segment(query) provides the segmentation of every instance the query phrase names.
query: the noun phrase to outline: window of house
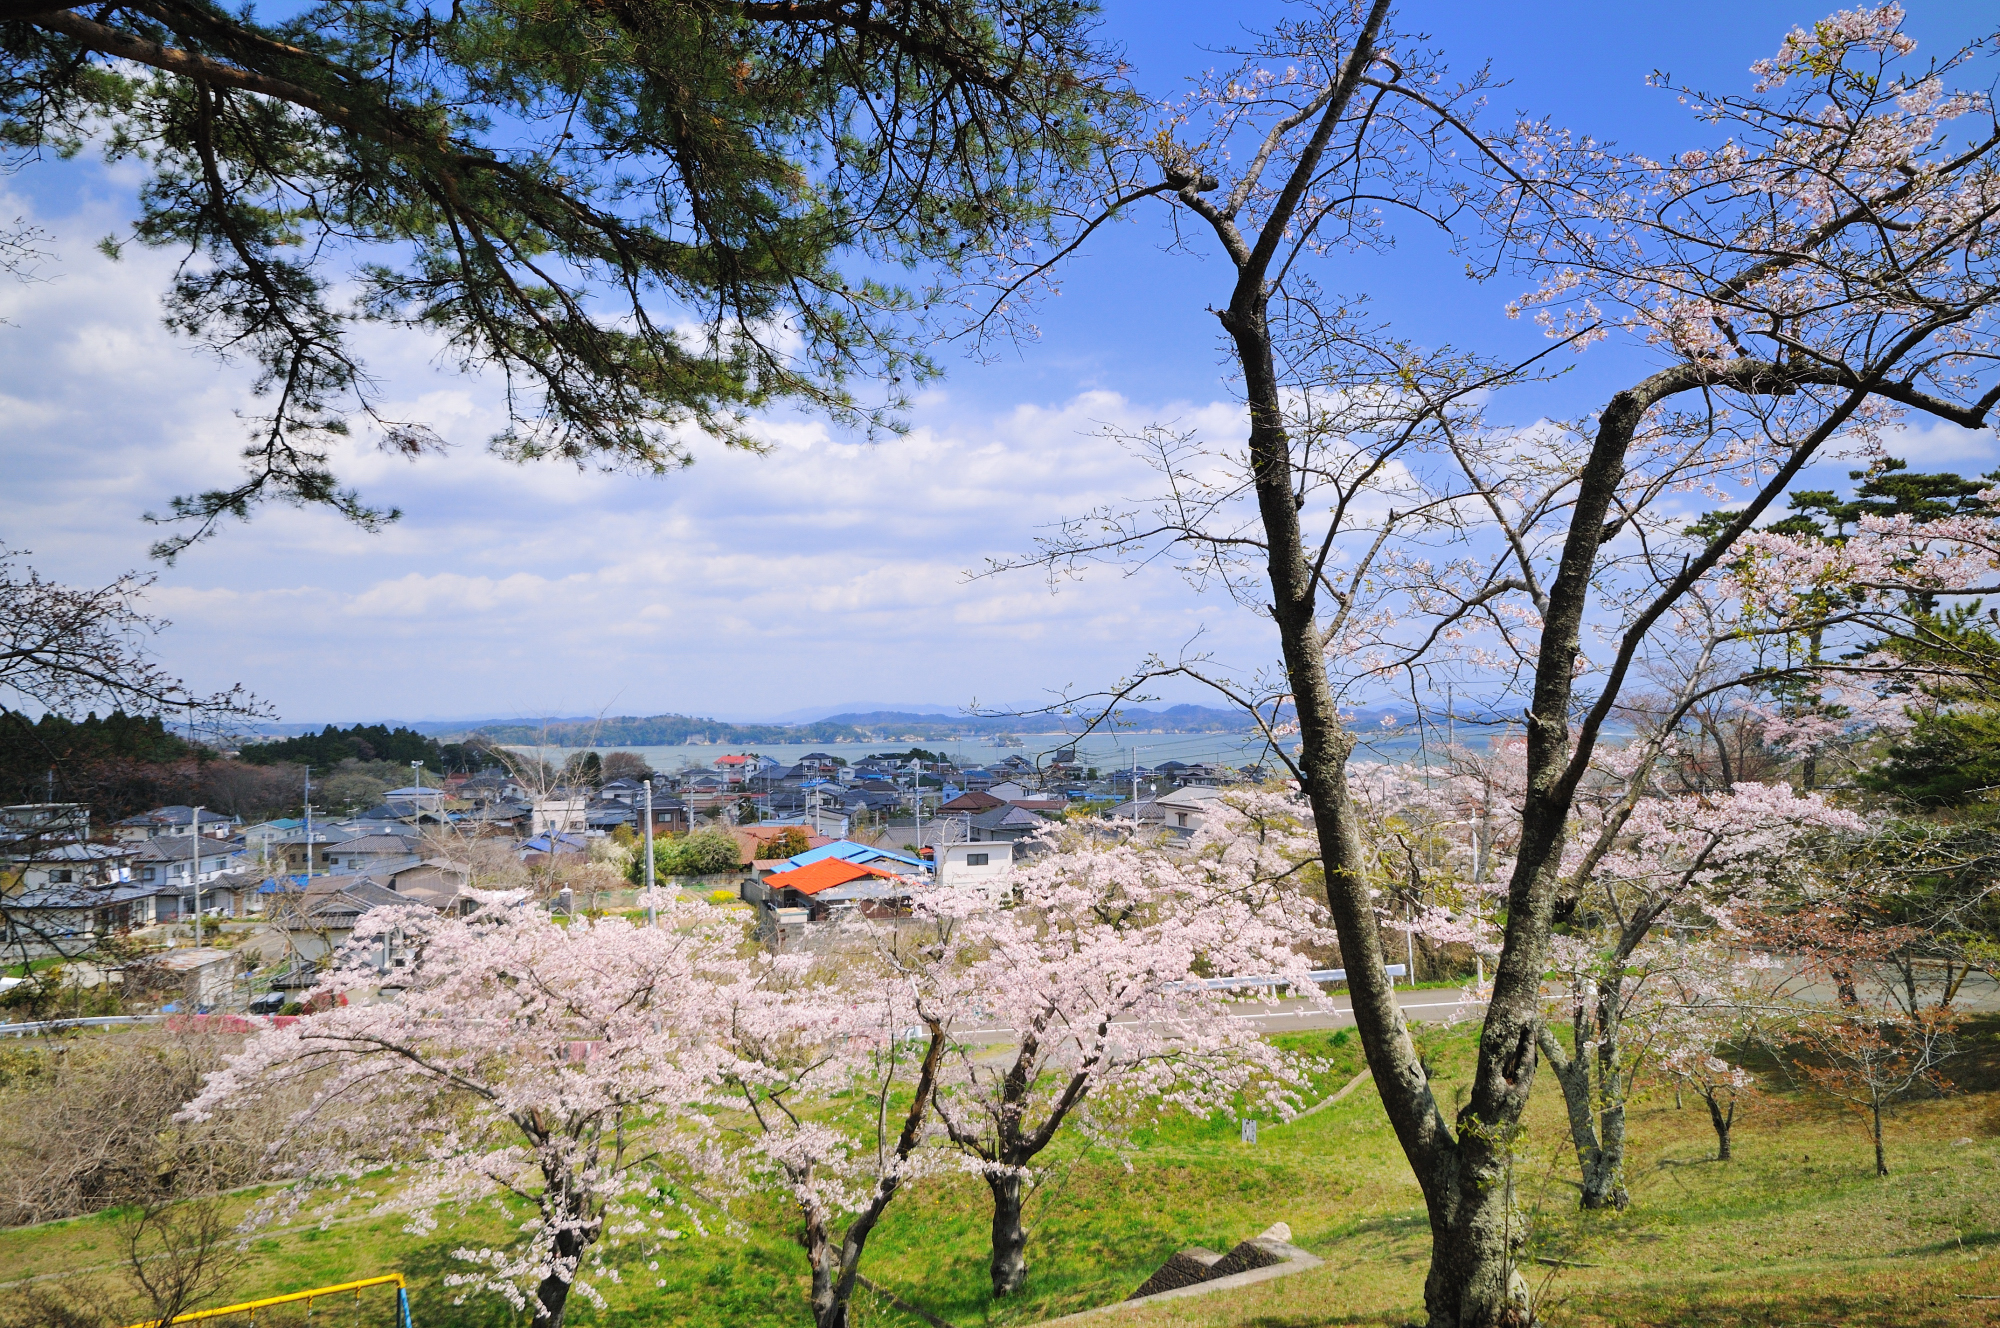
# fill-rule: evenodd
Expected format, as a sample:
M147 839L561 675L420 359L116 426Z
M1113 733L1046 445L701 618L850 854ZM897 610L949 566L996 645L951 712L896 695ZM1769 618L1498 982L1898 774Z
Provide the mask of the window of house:
M140 873L140 879L145 882L153 882L156 878L156 869L152 867L143 867Z
M49 880L53 883L64 884L73 882L73 871L69 869L57 869L51 871Z
M1177 826L1184 827L1188 824L1188 813L1176 813Z
M984 866L989 864L989 855L985 853L969 853L965 860L967 866Z

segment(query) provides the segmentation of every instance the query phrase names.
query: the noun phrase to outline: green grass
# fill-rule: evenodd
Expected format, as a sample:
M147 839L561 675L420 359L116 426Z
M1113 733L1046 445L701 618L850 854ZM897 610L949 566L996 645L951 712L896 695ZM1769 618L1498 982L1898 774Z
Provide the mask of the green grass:
M1736 1161L1716 1164L1705 1109L1654 1090L1632 1110L1631 1209L1587 1215L1575 1209L1574 1170L1552 1077L1540 1074L1517 1182L1536 1227L1534 1276L1547 1318L1557 1324L1799 1324L1968 1325L1993 1323L2000 1293L2000 1031L1997 1020L1976 1029L1957 1097L1900 1106L1889 1128L1890 1178L1877 1180L1862 1120L1776 1080L1746 1107L1736 1131ZM899 1196L870 1246L863 1272L918 1307L960 1326L1022 1324L1121 1299L1173 1250L1194 1243L1222 1249L1280 1219L1326 1266L1239 1292L1182 1300L1120 1315L1119 1327L1301 1328L1330 1323L1397 1324L1419 1319L1428 1241L1419 1194L1373 1091L1366 1083L1340 1104L1288 1126L1264 1125L1257 1145L1242 1145L1234 1121L1169 1118L1138 1131L1123 1154L1069 1140L1053 1151L1030 1206L1030 1279L1023 1295L996 1305L986 1291L987 1193L975 1178L937 1178ZM805 1324L805 1266L775 1201L738 1209L750 1232L687 1239L663 1251L657 1273L618 1251L627 1275L602 1312L573 1298L572 1324L736 1328ZM364 1217L257 1241L238 1290L261 1295L397 1269L411 1276L419 1328L496 1328L521 1321L491 1296L456 1304L441 1283L456 1247L491 1237L491 1214L470 1213L428 1239L403 1235L399 1219ZM24 1277L115 1261L115 1217L102 1216L0 1233L0 1267ZM1336 1089L1361 1068L1352 1035L1302 1034L1287 1038L1328 1058L1322 1091ZM1470 1030L1457 1030L1438 1049L1439 1089L1448 1106L1469 1082ZM856 1303L857 1328L916 1328L918 1321L862 1292ZM352 1316L344 1309L314 1323L343 1328ZM351 1328L387 1321L364 1315Z

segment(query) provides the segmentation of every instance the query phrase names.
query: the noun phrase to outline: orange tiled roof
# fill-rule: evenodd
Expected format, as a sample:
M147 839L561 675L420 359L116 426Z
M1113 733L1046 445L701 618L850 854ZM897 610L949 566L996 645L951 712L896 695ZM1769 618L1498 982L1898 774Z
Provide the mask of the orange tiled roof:
M765 885L774 890L791 889L808 896L852 881L869 877L894 879L895 873L874 867L833 858L827 858L788 872L778 873L765 878Z

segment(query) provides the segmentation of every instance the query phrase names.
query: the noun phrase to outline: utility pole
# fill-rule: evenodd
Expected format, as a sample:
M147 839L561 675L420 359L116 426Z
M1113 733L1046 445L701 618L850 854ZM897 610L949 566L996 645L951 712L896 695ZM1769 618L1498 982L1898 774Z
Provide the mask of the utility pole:
M1406 933L1407 975L1409 985L1413 990L1416 986L1414 954L1414 915L1415 899L1410 902L1407 911L1411 925Z
M199 819L201 807L193 807L191 811L192 850L191 875L194 891L195 945L200 948L202 942L202 924L200 878L200 840Z
M1482 886L1485 862L1485 848L1483 840L1483 817L1476 814L1473 820L1474 861L1473 868L1473 909L1476 922L1483 922L1483 907ZM1483 955L1475 947L1476 983L1481 988L1484 984Z
M309 887L312 865L312 851L313 838L310 796L311 789L310 770L309 765L305 776L304 799L305 867L305 881Z
M643 782L644 824L644 876L647 893L648 926L656 926L656 915L654 906L655 866L653 847L653 781L649 778Z

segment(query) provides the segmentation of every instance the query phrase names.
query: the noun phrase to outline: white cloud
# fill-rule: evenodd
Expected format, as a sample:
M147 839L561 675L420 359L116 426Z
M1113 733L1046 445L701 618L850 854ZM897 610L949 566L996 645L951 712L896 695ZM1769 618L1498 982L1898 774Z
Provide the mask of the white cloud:
M775 713L854 696L930 698L1032 697L1055 685L1104 683L1207 622L1238 662L1259 662L1266 638L1254 620L1219 597L1199 599L1168 570L1124 577L1109 569L1053 596L1033 573L967 581L963 571L1028 549L1040 524L1150 492L1150 473L1096 430L1168 419L1235 436L1241 413L1224 401L1137 404L1106 390L996 409L949 390L926 392L908 436L870 443L836 435L817 419L773 418L759 426L774 448L762 457L707 448L694 468L663 479L497 461L483 447L503 421L493 385L438 371L416 335L373 328L360 343L386 388L385 416L430 422L451 444L450 455L408 462L354 440L336 467L369 501L404 508L403 521L372 537L319 510L269 509L164 568L152 603L176 624L158 643L168 663L205 687L243 681L294 718L462 716L676 709L735 714ZM132 249L115 265L88 247L122 218L109 203L49 219L63 258L51 282L0 289L0 410L7 412L7 484L0 487L0 542L33 549L38 567L67 581L101 579L138 565L157 531L139 519L175 494L234 482L252 400L245 369L218 364L159 326L157 301L171 257Z

